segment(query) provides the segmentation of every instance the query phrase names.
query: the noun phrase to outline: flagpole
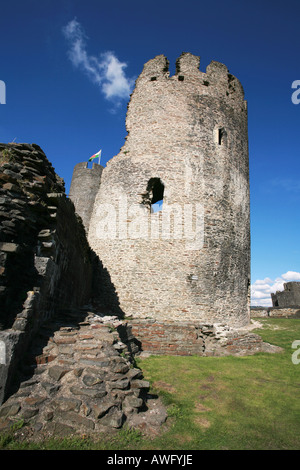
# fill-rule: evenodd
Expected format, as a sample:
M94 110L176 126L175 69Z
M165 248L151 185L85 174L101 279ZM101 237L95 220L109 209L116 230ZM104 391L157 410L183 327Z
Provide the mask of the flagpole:
M100 152L98 152L91 157L89 158L88 162L90 161L92 162L98 155L98 163L100 166L100 159L102 151L102 150L102 149L98 151Z

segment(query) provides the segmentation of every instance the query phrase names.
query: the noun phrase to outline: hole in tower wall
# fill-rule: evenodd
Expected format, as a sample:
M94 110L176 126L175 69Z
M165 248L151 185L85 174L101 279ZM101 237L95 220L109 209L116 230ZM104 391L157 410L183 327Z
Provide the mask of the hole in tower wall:
M218 144L221 145L222 141L222 129L219 129L218 132Z
M146 192L142 196L142 203L150 208L150 213L154 213L162 210L164 191L164 185L159 178L151 178L148 182Z
M227 145L227 133L224 128L219 128L218 131L218 144L221 145Z

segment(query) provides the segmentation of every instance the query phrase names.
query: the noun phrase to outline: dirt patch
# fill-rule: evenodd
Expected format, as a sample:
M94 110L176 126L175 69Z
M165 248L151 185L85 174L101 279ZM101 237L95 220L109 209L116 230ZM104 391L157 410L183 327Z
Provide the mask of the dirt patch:
M180 442L190 442L195 438L189 434L175 434L174 437L174 439L178 440Z
M208 376L206 379L208 382L213 382L215 379L213 375Z
M204 384L199 388L202 390L211 390L214 388L210 385L208 384Z
M201 428L206 429L208 429L211 425L210 421L208 419L201 416L196 416L194 420L195 424Z
M195 406L195 408L197 412L201 412L201 413L203 412L212 411L211 408L209 408L205 406L201 403L196 403Z
M172 385L162 381L157 381L152 384L154 388L157 388L171 393L175 393L177 390Z

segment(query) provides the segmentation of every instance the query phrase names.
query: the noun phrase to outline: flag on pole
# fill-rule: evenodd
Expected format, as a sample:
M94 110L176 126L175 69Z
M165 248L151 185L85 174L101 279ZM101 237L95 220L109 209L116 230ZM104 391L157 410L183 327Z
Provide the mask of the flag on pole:
M98 157L99 159L99 163L100 165L100 161L101 151L103 150L99 150L99 152L90 157L88 161L89 162L93 160Z

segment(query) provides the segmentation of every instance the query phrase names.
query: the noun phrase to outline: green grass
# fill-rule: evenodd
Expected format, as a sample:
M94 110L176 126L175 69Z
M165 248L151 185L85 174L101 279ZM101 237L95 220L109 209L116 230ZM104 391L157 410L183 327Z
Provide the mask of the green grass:
M0 151L0 166L5 163L14 162L15 160L15 155L13 150L11 149L3 149L1 153Z
M273 354L261 353L245 357L185 357L155 356L136 361L143 371L145 378L151 382L151 391L160 395L168 408L169 415L168 424L162 433L153 439L145 438L136 431L122 430L115 436L97 441L76 438L57 441L53 439L41 444L19 443L14 440L13 433L0 437L0 449L24 448L37 449L100 449L117 450L130 449L173 450L216 450L299 449L300 445L300 364L293 364L292 355L295 351L292 347L293 342L300 339L300 319L268 319L259 319L264 327L256 331L265 341L282 347L284 352Z

